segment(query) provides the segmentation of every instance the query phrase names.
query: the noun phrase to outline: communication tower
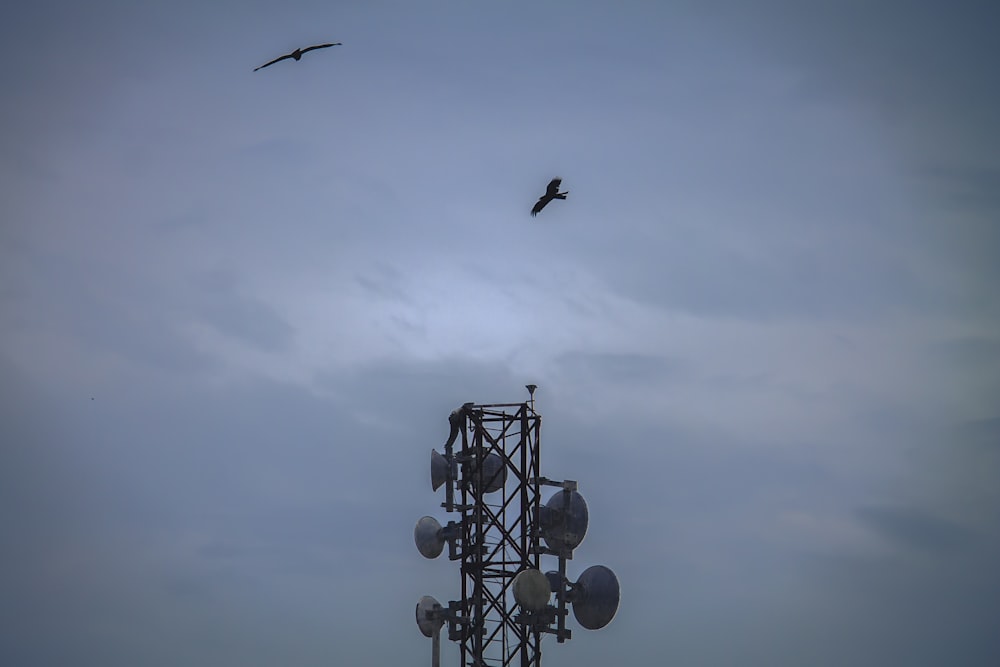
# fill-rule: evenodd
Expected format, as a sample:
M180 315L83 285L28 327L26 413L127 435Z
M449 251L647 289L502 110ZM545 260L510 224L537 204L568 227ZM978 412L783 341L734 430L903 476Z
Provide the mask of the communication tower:
M461 597L444 606L428 595L416 604L416 622L424 635L433 639L432 666L440 667L440 629L448 625L448 639L460 645L461 665L472 667L540 667L542 636L552 633L559 644L571 638L573 632L565 626L569 604L579 625L592 630L607 626L617 611L620 595L619 582L607 566L591 566L573 583L567 577L567 563L586 535L589 519L588 507L574 480L556 481L541 476L539 463L541 415L534 410L534 385L527 385L529 400L522 403L488 404L465 403L448 417L450 432L442 453L431 450L431 486L434 491L445 486L444 510L459 516L443 525L431 515L421 518L413 529L418 551L429 560L438 557L447 545L449 560L461 562ZM542 573L542 556L557 558L557 569ZM541 499L543 486L559 488L543 505Z

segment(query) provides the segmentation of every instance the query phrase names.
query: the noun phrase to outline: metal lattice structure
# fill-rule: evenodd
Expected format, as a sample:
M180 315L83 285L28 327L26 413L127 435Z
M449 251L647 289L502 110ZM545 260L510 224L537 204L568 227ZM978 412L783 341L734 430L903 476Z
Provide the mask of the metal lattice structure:
M530 527L541 503L539 487L540 417L529 402L517 404L466 405L467 428L462 428L460 449L453 455L461 471L458 487L460 500L453 509L462 514L462 599L467 602L463 614L468 620L465 624L454 621L449 624L449 639L461 643L462 665L531 666L540 664L540 633L516 622L516 605L511 587L514 577L523 570L540 566L539 534ZM497 457L502 467L485 463L491 455ZM507 482L498 489L491 491L503 478Z
M602 628L613 619L619 603L619 584L613 572L604 566L591 566L573 583L566 577L566 565L587 532L588 510L574 480L554 481L540 475L540 415L534 410L534 385L526 385L532 398L524 403L482 404L466 403L449 415L451 431L442 454L431 451L431 485L434 490L445 486L445 500L440 506L459 517L443 526L430 515L419 519L413 533L417 549L427 559L439 557L447 543L449 560L461 562L461 599L444 606L430 596L423 596L416 606L416 622L424 636L432 638L432 666L438 667L440 660L440 630L447 624L448 639L459 644L462 667L540 667L542 635L551 633L560 644L573 636L565 623L570 604L579 624L590 630ZM558 558L558 570L541 573L541 556ZM540 486L560 487L543 505Z

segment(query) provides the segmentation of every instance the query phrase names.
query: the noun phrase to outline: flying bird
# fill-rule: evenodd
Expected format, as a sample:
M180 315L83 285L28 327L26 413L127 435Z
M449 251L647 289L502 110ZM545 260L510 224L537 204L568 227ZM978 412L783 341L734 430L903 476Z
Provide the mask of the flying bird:
M545 194L538 199L531 211L531 216L536 216L548 203L554 199L561 199L565 200L568 192L559 192L562 180L561 178L553 178L548 185Z
M273 64L289 58L292 58L297 61L301 59L302 55L310 51L329 47L333 46L342 45L341 43L329 43L311 46L302 49L297 49L290 53L277 58L254 69L254 71L267 67Z

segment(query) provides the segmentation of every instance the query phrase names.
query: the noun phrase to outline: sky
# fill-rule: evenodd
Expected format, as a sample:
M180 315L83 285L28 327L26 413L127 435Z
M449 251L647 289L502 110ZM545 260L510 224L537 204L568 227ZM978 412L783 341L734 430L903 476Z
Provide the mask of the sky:
M429 664L431 647L413 622L419 597L459 598L456 564L422 559L413 543L413 524L424 514L448 521L429 482L429 451L445 442L448 412L464 402L519 402L536 383L544 476L577 480L590 509L590 529L568 569L571 580L591 564L609 565L622 583L621 607L609 627L542 644L550 667L658 664L685 666L1000 665L1000 253L999 10L987 2L343 2L38 2L6 7L0 29L0 526L0 664L209 666ZM532 219L528 211L554 175L571 194ZM253 68L295 48L331 40L344 44L254 72ZM457 646L444 640L442 664L457 664Z

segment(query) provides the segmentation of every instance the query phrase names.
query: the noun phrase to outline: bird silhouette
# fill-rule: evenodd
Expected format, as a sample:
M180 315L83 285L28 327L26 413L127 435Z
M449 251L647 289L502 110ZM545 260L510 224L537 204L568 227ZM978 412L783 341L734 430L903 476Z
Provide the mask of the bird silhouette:
M569 192L559 192L562 180L561 178L553 178L548 185L545 194L538 199L531 211L531 216L536 216L548 203L554 199L561 199L565 200Z
M252 71L256 71L286 59L292 58L297 61L301 59L302 55L310 51L343 44L339 43L328 43L318 45L310 46L303 49L297 49L290 53L279 57L256 68Z

